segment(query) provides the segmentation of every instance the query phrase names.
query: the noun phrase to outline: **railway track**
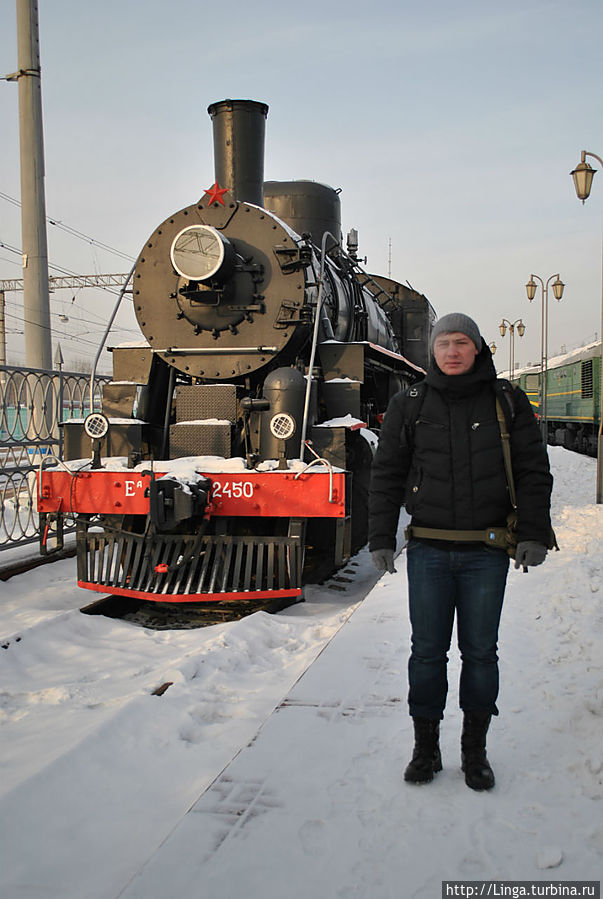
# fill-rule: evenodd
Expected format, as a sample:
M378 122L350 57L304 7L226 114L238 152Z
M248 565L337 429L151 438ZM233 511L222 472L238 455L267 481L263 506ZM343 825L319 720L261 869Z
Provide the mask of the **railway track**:
M258 611L273 613L280 611L290 604L281 600L259 600L194 604L181 603L171 604L140 600L110 594L103 596L80 609L82 613L89 615L100 615L115 619L124 620L141 627L159 630L179 630L199 628L240 619ZM359 562L352 560L347 567L331 577L324 585L328 589L339 591L346 591L346 584L352 584Z
M14 562L0 567L0 581L8 581L13 577L36 569L41 566L75 557L76 553L75 546L71 548L67 548L45 556L32 557Z
M180 630L200 628L237 620L259 611L275 613L292 604L281 599L207 603L200 604L188 603L171 604L140 600L106 593L78 610L87 615L98 615L129 622L139 627L157 630ZM0 580L5 582L17 576L26 574L42 566L76 557L76 547L72 546L46 556L33 556L10 563L0 568ZM352 559L346 567L320 580L320 584L331 591L345 592L354 581L359 563ZM7 638L4 648L17 641L13 638Z

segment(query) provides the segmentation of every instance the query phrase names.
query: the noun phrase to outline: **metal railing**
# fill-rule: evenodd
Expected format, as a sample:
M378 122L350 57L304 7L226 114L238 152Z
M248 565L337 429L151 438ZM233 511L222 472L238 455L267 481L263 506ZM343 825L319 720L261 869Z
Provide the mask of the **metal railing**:
M36 542L40 539L36 497L36 472L42 459L51 455L63 460L63 430L61 425L65 420L83 418L90 412L90 374L0 365L0 550ZM96 379L95 407L100 409L100 394L102 382L110 379L101 377ZM75 523L67 521L66 530Z

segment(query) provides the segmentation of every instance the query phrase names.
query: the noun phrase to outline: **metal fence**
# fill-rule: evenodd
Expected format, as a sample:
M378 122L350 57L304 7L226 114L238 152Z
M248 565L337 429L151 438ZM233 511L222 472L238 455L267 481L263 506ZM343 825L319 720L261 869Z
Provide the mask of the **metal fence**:
M75 418L83 418L90 412L90 375L80 373L6 366L0 367L0 550L39 541L39 529L36 496L36 473L42 459L51 455L63 460L63 421ZM110 378L96 377L94 407L100 409L100 392L102 383Z

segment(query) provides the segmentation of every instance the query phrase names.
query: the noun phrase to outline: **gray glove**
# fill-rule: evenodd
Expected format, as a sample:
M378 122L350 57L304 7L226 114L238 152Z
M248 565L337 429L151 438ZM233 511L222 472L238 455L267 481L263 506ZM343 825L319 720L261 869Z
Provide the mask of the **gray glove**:
M390 573L396 573L396 569L394 566L394 554L393 549L385 548L383 549L375 550L371 552L372 561L376 569L380 571L386 571Z
M515 570L523 565L525 571L529 567L537 566L544 562L547 554L547 548L542 544L536 541L528 540L520 541L517 545L515 559Z

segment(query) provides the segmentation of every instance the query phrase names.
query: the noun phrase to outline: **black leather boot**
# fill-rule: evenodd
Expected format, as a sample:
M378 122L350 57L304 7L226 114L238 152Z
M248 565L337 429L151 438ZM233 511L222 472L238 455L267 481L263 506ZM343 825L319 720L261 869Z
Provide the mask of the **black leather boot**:
M465 774L466 785L475 790L489 790L495 785L495 777L486 755L486 737L492 715L474 712L465 712L461 740L461 751L462 769Z
M404 780L411 783L420 784L432 781L434 774L442 770L442 765L439 744L439 720L414 717L413 719L415 738L415 744L412 759L404 772Z

